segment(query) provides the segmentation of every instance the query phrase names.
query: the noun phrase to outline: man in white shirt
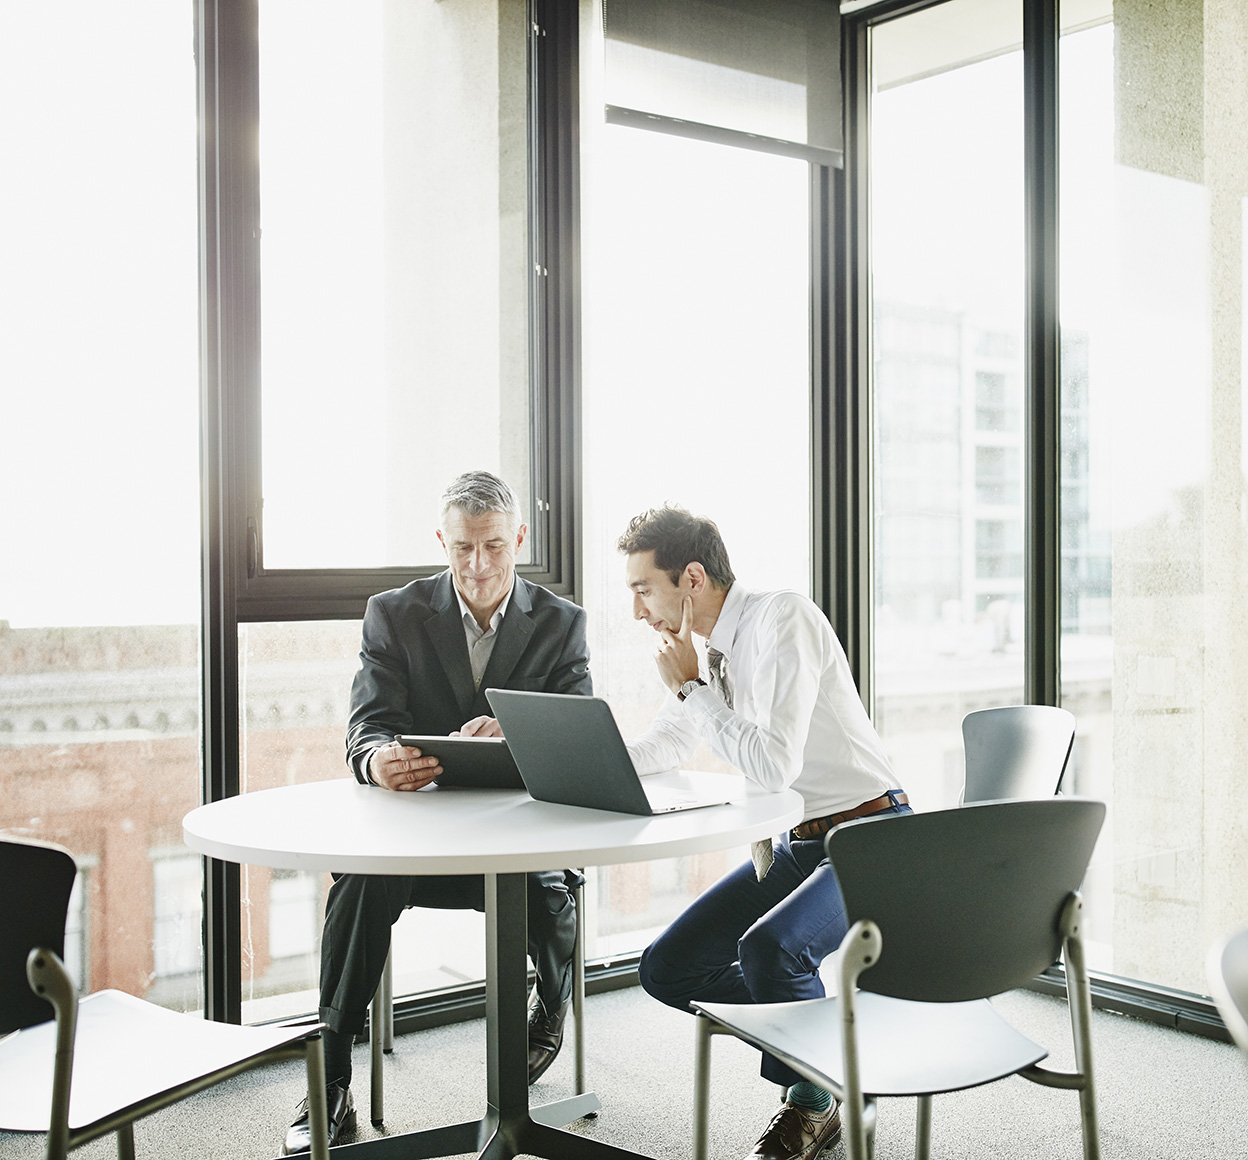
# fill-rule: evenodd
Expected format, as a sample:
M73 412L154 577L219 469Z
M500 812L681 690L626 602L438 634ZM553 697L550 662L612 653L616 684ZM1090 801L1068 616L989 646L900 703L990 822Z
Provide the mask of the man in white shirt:
M822 997L818 964L838 947L847 927L839 884L823 852L823 836L833 826L853 818L911 812L855 688L844 653L824 614L809 599L794 592L750 592L736 582L716 524L671 506L636 516L620 540L636 616L658 633L657 668L672 695L646 733L628 744L639 774L671 769L687 761L700 741L765 790L797 789L805 803L803 822L774 843L756 843L751 859L703 894L642 954L641 983L653 997L684 1011L691 1000L745 1003L781 1002ZM750 1153L749 1160L811 1160L840 1136L839 1111L829 1092L805 1081L783 1063L764 1054L761 1074L785 1089L785 1101ZM707 640L708 678L703 678L691 636L696 633Z

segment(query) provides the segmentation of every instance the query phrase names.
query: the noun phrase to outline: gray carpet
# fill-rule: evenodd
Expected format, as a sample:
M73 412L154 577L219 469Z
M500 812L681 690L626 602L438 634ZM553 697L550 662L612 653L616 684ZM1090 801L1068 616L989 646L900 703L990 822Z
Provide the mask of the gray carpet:
M1217 1160L1248 1155L1248 1067L1233 1047L1097 1011L1093 1029L1104 1157L1125 1160ZM587 1077L605 1105L598 1118L573 1124L571 1129L665 1160L681 1160L691 1153L693 1022L632 988L587 999ZM211 1157L215 1160L262 1160L275 1155L302 1090L302 1066L296 1063L249 1074L143 1121L135 1128L138 1157ZM1010 1079L985 1088L936 1098L933 1122L933 1156L947 1160L969 1157L1040 1157L1057 1160L1081 1156L1076 1095ZM396 1133L478 1116L484 1095L484 1027L477 1021L401 1037L386 1064L387 1121L381 1132ZM713 1042L711 1156L717 1160L744 1158L774 1108L777 1091L757 1075L757 1054L736 1040L718 1036ZM1071 1066L1066 1006L1061 1000L1021 991L996 1000L999 1008L1031 1037L1054 1048L1051 1064ZM882 1160L912 1156L914 1101L896 1100L882 1102L877 1156ZM569 1050L532 1090L534 1104L572 1094L572 1064ZM368 1121L368 1048L356 1048L354 1089L360 1105L358 1139L381 1134ZM44 1138L0 1132L0 1156L7 1160L38 1160ZM110 1138L73 1153L84 1160L116 1156ZM842 1160L841 1145L825 1155Z

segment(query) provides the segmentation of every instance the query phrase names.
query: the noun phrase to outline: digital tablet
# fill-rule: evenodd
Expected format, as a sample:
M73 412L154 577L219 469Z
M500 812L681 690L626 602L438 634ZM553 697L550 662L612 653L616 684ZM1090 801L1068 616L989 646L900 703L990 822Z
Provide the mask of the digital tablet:
M505 739L500 737L483 738L471 736L397 735L394 739L401 745L419 748L423 754L437 757L444 770L435 781L440 786L500 789L524 789L524 784Z

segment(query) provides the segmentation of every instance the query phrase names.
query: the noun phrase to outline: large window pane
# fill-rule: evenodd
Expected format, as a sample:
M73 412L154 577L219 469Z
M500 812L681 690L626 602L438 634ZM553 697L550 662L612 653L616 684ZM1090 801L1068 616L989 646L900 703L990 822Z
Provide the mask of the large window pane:
M0 7L0 138L7 174L0 186L0 443L0 831L52 840L69 848L81 867L66 931L66 961L77 982L92 989L111 987L187 1010L201 1006L200 861L181 844L181 817L199 802L199 537L195 78L192 4L166 0L123 0L110 4L58 2ZM193 882L181 873L188 856L195 862Z
M262 288L263 563L270 568L368 567L438 563L442 559L425 535L438 521L437 499L447 479L475 467L498 471L514 485L529 512L529 448L526 6L523 0L452 4L431 0L260 0Z
M667 693L656 676L651 630L631 619L631 603L616 542L631 516L669 500L717 520L738 576L747 587L809 590L809 168L801 162L609 125L593 138L585 188L585 569L594 691L609 699L626 737L644 730ZM598 902L590 917L590 954L609 955L639 949L744 853L735 850L680 860L595 869L590 878ZM702 769L723 768L705 746L692 764Z
M1023 227L1021 6L1018 0L956 1L881 26L872 33L871 256L874 286L875 646L876 722L901 779L918 809L955 805L964 779L960 721L969 710L1021 701L1023 684Z
M351 682L358 667L360 622L248 624L239 629L239 667L244 717L241 726L243 793L284 785L352 776L345 763L345 739ZM317 1009L321 933L329 874L280 871L258 866L242 867L243 920L243 1016L245 1023L290 1016ZM394 928L394 984L396 996L484 978L484 929L482 917L474 912L415 909L406 911Z
M1116 0L1109 23L1062 38L1061 107L1080 111L1062 119L1062 699L1081 720L1074 787L1110 801L1112 856L1088 890L1097 965L1121 975L1204 994L1204 953L1214 938L1248 921L1242 877L1248 839L1238 821L1248 729L1242 709L1248 696L1244 495L1245 222L1245 170L1248 154L1242 118L1248 9L1233 0L1178 5L1162 14L1142 0Z

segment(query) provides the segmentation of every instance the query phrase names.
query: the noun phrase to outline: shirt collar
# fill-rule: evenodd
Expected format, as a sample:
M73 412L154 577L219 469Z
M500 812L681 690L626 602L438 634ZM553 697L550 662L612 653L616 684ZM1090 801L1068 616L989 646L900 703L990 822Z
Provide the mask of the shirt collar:
M714 648L726 656L730 656L741 615L744 609L748 593L739 582L734 582L729 588L718 617L707 642L708 648Z
M515 578L513 573L513 582L506 595L490 619L488 632L497 629L509 606L510 599L515 587ZM472 621L473 625L480 631L480 627L455 584L452 575L452 587L461 611L461 617Z

